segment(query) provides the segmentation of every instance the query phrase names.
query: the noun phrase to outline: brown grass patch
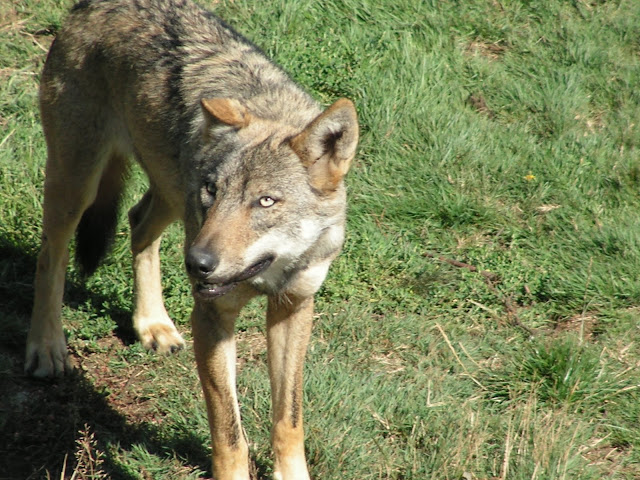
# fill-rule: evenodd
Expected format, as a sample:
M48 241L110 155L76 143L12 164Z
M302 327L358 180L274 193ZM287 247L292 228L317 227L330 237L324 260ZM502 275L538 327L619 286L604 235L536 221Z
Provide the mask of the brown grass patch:
M492 42L494 43L486 42L478 39L468 44L465 50L470 56L479 56L487 59L493 61L499 60L506 50L506 47L499 42Z

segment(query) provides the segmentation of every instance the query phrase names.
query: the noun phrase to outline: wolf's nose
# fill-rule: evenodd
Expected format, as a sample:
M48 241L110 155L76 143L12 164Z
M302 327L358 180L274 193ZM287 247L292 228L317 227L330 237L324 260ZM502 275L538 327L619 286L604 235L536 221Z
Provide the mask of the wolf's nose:
M185 261L187 271L193 278L205 279L214 271L217 266L218 262L217 258L207 250L197 247L192 247L187 254Z

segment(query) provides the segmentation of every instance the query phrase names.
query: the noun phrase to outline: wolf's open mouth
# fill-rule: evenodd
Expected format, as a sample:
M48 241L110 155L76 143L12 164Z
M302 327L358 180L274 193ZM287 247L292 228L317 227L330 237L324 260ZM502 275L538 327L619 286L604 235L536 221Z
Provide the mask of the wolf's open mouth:
M258 274L267 268L273 262L273 257L269 257L254 264L228 282L223 284L219 283L214 283L198 282L195 286L195 291L198 295L207 299L214 299L227 293L236 287L239 283L252 277Z

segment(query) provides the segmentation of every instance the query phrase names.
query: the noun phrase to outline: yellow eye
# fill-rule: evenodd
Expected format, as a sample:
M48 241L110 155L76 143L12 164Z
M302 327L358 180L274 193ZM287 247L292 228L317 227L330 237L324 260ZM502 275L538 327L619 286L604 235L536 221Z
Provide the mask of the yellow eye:
M259 205L265 208L268 208L274 205L277 202L272 197L266 196L264 196L259 199Z

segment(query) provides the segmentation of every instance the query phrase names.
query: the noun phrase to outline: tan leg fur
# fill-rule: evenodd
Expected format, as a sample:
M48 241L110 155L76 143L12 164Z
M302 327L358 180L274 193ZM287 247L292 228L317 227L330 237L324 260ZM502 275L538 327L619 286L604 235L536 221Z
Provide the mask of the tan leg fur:
M234 331L235 321L240 310L255 293L251 288L240 287L214 303L196 302L191 318L195 353L198 370L207 406L209 423L211 432L212 456L212 468L215 480L248 480L248 447L242 428L236 390L236 351Z
M273 419L272 432L272 444L275 457L274 468L274 479L279 480L294 479L305 480L309 479L304 452L304 438L302 409L302 387L304 359L311 333L314 301L312 297L301 299L289 296L269 297L269 305L267 315L267 329L269 372L271 382Z
M130 210L129 217L132 233L131 243L132 249L135 292L135 307L133 317L133 325L138 337L145 348L160 353L168 353L184 348L184 341L166 312L162 296L162 290L159 252L160 244L160 236L165 227L176 218L169 206L150 190L137 205Z

